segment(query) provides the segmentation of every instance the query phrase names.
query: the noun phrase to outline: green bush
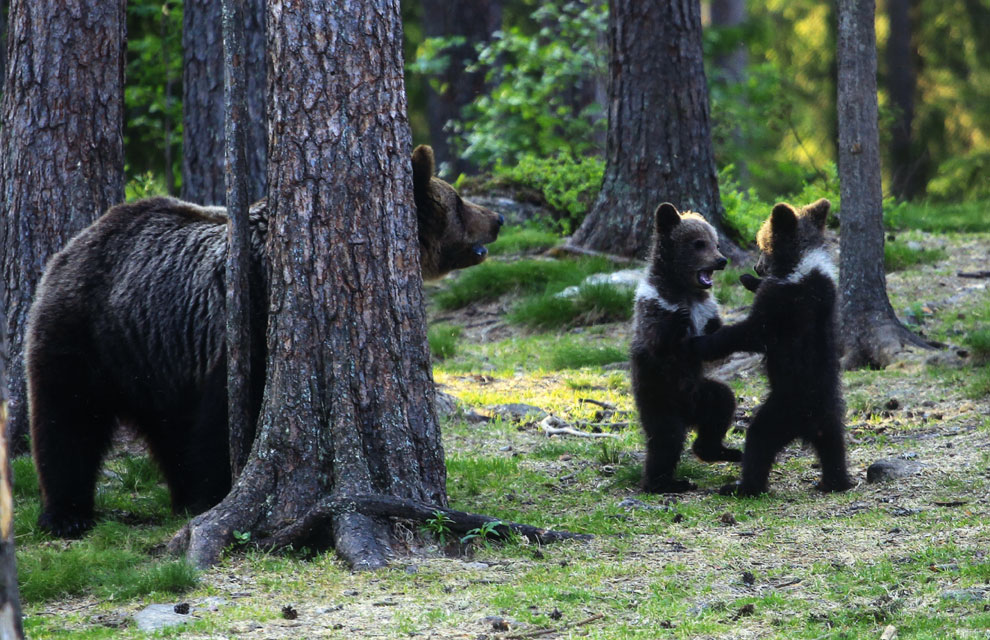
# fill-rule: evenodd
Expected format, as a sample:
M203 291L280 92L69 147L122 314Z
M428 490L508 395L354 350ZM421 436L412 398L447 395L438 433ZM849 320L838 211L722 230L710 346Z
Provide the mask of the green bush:
M549 205L561 214L558 221L564 234L570 234L580 224L599 191L605 166L604 160L598 156L575 158L570 151L565 150L551 157L543 157L530 153L521 154L516 165L506 165L500 160L495 163L494 174L513 182L539 190Z
M489 255L515 255L534 252L542 252L558 244L560 236L556 233L533 223L520 226L502 228L497 241L488 246Z

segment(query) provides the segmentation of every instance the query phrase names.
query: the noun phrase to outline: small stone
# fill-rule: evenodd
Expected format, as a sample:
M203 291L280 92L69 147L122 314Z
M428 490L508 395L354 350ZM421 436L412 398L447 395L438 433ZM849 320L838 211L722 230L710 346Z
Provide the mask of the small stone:
M731 526L738 524L733 514L729 512L724 512L720 517L720 521L722 524Z
M281 614L284 619L289 620L294 620L298 618L298 612L292 605L286 605L281 608Z
M488 616L483 619L483 622L489 623L494 631L508 631L510 628L509 622L504 618L497 616Z
M152 604L133 615L133 619L139 630L146 631L153 631L186 623L193 619L191 616L180 614L175 612L175 605L169 604Z
M742 581L745 585L749 586L753 586L755 582L755 577L753 573L749 571L744 571L742 575Z
M867 483L874 483L881 482L903 478L919 474L923 468L922 464L912 461L897 459L881 459L871 464L867 470Z
M521 403L510 403L495 406L491 408L492 415L500 418L505 421L518 422L535 422L541 420L547 416L547 412L540 408L535 406Z
M466 569L481 570L487 570L489 567L489 565L483 562L464 562L462 566Z
M553 620L560 620L563 616L562 612L556 607L547 615Z
M174 605L173 609L175 613L183 615L188 615L190 611L190 604L185 602Z
M899 401L895 398L889 398L885 404L885 409L890 411L897 410L900 406Z
M342 595L347 596L356 596L360 595L360 592L356 590L345 590L342 594Z

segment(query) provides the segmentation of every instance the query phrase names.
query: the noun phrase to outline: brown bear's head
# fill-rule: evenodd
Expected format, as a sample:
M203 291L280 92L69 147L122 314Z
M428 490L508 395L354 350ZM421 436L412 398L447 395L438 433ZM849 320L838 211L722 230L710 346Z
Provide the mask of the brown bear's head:
M432 147L421 145L415 148L412 155L415 203L417 208L422 274L424 279L436 279L453 270L477 265L485 260L488 252L484 245L493 242L497 237L504 220L503 216L461 198L450 184L434 176L435 165Z
M785 278L794 272L802 258L816 249L824 246L824 232L826 221L830 208L830 201L823 198L798 210L786 203L775 204L770 216L762 225L757 235L757 245L761 252L754 269L761 276Z
M717 231L700 214L688 211L681 214L671 203L663 203L655 210L655 224L651 271L659 288L666 289L665 293L674 297L697 296L713 286L713 271L726 268L727 259L719 252Z

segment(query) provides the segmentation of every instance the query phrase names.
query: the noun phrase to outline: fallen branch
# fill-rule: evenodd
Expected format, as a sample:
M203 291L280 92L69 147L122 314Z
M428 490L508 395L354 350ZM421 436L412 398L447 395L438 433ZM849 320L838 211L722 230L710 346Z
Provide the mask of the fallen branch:
M606 410L612 411L616 411L617 407L609 403L595 400L590 398L579 398L578 401L580 403L586 403L595 405L600 407Z
M990 278L990 270L980 270L982 271L970 272L957 272L957 276L963 278L968 278L981 279Z
M565 630L586 625L598 620L604 618L604 614L599 613L580 621L570 624L566 624L558 628L551 628L541 629L519 634L505 636L506 640L522 640L565 631Z
M283 548L308 537L318 530L326 526L333 517L343 514L354 513L369 517L383 517L424 522L437 518L439 513L446 518L446 525L453 533L464 534L492 523L497 523L492 532L500 539L507 539L514 535L525 537L528 541L543 544L567 540L590 540L594 536L563 531L555 531L518 523L505 522L493 517L454 510L400 497L368 494L345 497L331 497L318 504L299 520L266 538L257 541L257 547L274 549Z
M568 435L577 437L594 438L616 438L617 436L613 434L587 432L576 429L560 419L553 416L548 416L540 422L540 427L548 436L559 435Z
M636 259L584 248L572 245L568 243L553 247L544 252L542 255L549 257L557 258L567 254L574 255L603 257L614 263L625 264L639 263L640 261Z

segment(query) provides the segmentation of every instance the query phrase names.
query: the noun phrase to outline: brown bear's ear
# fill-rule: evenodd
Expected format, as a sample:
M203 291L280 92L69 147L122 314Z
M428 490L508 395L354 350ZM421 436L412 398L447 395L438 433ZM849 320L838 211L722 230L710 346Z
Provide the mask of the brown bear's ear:
M414 187L417 191L421 191L428 187L435 170L435 163L433 151L431 147L427 145L419 145L414 150L412 154L412 159Z
M680 215L675 206L666 202L659 205L655 211L655 226L657 231L662 234L668 234L674 227L680 223L681 219Z
M784 203L778 203L773 208L770 216L771 224L771 228L774 233L793 233L797 227L797 213L791 205Z
M820 229L824 229L831 205L829 200L825 198L821 198L815 202L804 207L804 214L810 216L816 226Z

